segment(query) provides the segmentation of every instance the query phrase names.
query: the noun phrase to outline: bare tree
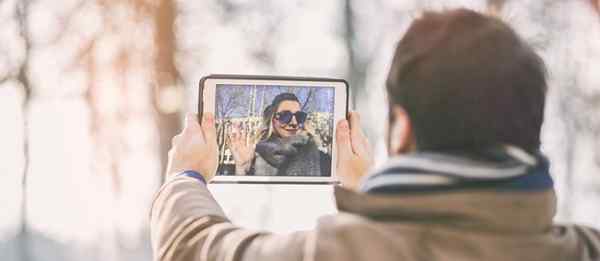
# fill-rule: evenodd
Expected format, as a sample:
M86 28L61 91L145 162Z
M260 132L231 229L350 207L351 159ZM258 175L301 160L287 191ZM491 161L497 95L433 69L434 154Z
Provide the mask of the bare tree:
M30 65L30 56L32 45L28 24L30 4L30 0L23 0L17 3L16 12L16 18L18 22L19 32L23 45L25 56L18 70L17 76L17 80L20 84L23 90L22 110L23 118L23 149L24 157L22 179L21 219L20 244L20 252L22 260L29 260L29 236L27 220L27 213L28 175L30 159L29 150L29 118L32 93L32 89L28 74Z
M305 111L306 110L310 108L312 108L313 107L309 106L309 102L316 100L314 99L311 100L311 99L313 95L314 90L315 89L311 88L308 93L306 98L302 104L302 106L301 110Z
M161 173L164 173L167 163L167 153L170 148L172 137L176 135L180 128L179 113L181 107L174 104L175 106L166 106L166 104L172 104L172 101L165 101L165 99L171 99L174 97L164 94L172 93L181 97L183 92L181 88L181 78L176 66L175 61L176 46L174 25L177 13L176 3L172 0L160 0L156 9L154 17L155 29L154 41L156 48L156 55L154 67L157 86L154 93L154 98L156 113L156 121L158 126L159 136L159 156L161 159ZM182 99L177 100L182 102Z
M356 107L357 97L364 91L364 87L366 75L366 66L365 62L360 60L357 54L359 51L357 45L357 37L356 33L353 5L353 0L346 0L344 9L346 30L344 35L347 49L348 49L349 65L349 71L347 72L349 85L354 94L352 96L351 103Z
M243 101L245 97L243 96L245 95L244 88L231 88L227 91L223 91L217 92L216 103L217 109L217 115L219 119L224 119L230 116L234 111L239 110L244 103Z

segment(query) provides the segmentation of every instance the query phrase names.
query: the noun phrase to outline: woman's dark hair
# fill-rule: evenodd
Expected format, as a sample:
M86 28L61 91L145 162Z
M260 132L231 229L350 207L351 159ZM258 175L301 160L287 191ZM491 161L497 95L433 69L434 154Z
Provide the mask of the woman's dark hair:
M498 19L464 9L439 12L428 12L413 22L397 46L386 84L390 105L400 105L405 109L411 120L418 150L452 150L477 149L496 144L513 144L529 151L538 150L540 143L540 131L543 118L546 84L546 71L542 59L506 24Z

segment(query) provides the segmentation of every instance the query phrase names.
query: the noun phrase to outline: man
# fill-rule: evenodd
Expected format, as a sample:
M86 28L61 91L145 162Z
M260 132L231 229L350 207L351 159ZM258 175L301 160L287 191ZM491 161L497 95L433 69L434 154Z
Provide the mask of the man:
M543 62L507 25L496 19L465 10L428 13L414 21L398 45L387 80L389 102L388 149L391 159L378 171L365 175L371 164L369 146L360 129L360 120L357 114L351 113L348 121L339 121L336 136L339 156L336 169L343 186L334 188L339 214L322 218L314 230L285 235L278 235L240 228L230 223L206 187L216 168L216 153L214 119L208 114L199 126L192 117L187 117L185 130L175 138L170 156L169 179L158 194L153 206L151 217L153 247L156 260L484 260L600 260L600 233L590 228L554 225L552 221L556 204L552 181L548 173L548 164L539 152L539 135L542 122L546 84Z

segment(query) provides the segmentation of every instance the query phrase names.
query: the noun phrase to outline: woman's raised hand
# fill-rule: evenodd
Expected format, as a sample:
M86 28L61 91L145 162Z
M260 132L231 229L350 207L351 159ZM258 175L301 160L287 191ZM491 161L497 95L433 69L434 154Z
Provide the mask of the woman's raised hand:
M235 124L232 126L232 130L229 135L229 147L233 156L235 163L236 168L235 173L237 175L245 175L250 170L253 160L255 156L255 144L254 140L249 139L248 133L243 130L242 129L239 124Z

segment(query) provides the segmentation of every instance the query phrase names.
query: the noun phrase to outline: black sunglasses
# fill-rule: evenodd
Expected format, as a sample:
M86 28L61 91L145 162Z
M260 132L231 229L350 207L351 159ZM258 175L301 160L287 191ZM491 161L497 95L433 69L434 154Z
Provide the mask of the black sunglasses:
M295 117L298 124L298 125L302 125L306 121L307 115L307 113L302 111L298 111L294 113L290 112L292 111L284 110L286 111L282 111L275 113L275 119L279 121L280 123L285 124L289 124L291 121L293 117Z

